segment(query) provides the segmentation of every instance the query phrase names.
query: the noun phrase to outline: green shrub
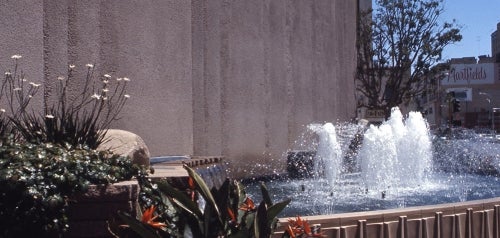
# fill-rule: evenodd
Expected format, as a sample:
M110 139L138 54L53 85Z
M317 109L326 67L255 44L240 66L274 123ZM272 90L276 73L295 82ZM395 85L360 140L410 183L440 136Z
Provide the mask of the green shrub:
M286 207L290 200L273 203L266 187L262 184L261 189L263 200L256 205L246 194L244 188L239 182L227 179L220 188L209 188L200 176L191 168L184 166L189 175L188 186L186 190L180 190L166 181L161 181L155 184L147 180L139 181L143 190L147 191L144 195L149 195L153 197L152 204L144 206L142 217L136 218L124 213L119 213L120 217L126 224L127 229L120 229L115 226L113 231L121 237L200 237L210 238L214 237L255 238L271 237L277 221L277 215ZM198 204L197 201L204 201L203 205Z
M87 73L83 80L75 76L76 65L69 65L66 76L57 77L57 81L44 85L32 81L28 82L23 72L19 67L20 55L13 55L14 64L12 70L7 70L0 84L0 237L60 237L68 227L66 211L70 197L80 192L85 192L90 184L107 184L130 179L141 170L132 164L131 160L111 153L94 150L102 143L110 123L118 119L118 115L130 96L125 92L129 78L118 78L111 80L111 75L105 74L99 77L94 77L94 66L88 63L83 70ZM44 94L42 100L43 108L35 108L30 104L42 87Z
M138 172L138 168L133 166L129 159L105 152L92 150L82 147L61 146L56 144L46 143L42 144L16 143L11 140L5 140L0 147L0 203L0 237L56 237L62 234L68 227L68 220L66 216L66 211L69 197L78 192L85 192L90 184L106 184L129 179Z

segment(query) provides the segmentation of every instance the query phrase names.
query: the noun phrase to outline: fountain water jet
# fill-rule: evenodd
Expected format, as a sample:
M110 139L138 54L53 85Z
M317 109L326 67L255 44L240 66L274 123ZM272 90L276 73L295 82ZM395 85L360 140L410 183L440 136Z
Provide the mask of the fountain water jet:
M318 171L311 177L298 180L282 178L265 182L275 199L294 198L282 215L285 216L329 214L387 209L474 200L500 196L499 178L463 173L451 173L440 171L441 165L430 165L442 161L454 161L453 157L445 160L449 148L458 148L453 140L443 141L441 146L432 143L427 124L420 113L410 112L405 120L399 109L394 109L389 120L379 126L361 127L352 123L336 124L327 123L323 125L316 124L308 126L308 134L302 138L310 140L311 147L304 143L299 144L308 151L313 150L316 154L315 161ZM358 132L363 133L361 148L353 153L349 149ZM248 183L247 190L248 194L258 194L258 187ZM497 155L488 155L488 161L500 161ZM354 163L349 169L345 168L346 162L351 160L352 154ZM438 147L448 149L439 151L439 156L432 155ZM314 133L314 137L309 134Z
M337 140L336 130L332 123L327 123L323 125L313 124L308 126L308 128L317 134L319 138L318 146L317 151L315 155L314 162L314 166L315 176L319 177L324 176L329 183L333 184L337 178L341 171L342 165L342 152L339 144Z
M402 114L398 108L393 108L389 120L378 127L371 125L364 135L363 144L359 152L358 158L361 165L361 172L365 186L370 190L382 191L404 187L415 186L419 186L425 183L425 178L431 171L432 146L427 125L420 113L410 112L408 118L404 121Z

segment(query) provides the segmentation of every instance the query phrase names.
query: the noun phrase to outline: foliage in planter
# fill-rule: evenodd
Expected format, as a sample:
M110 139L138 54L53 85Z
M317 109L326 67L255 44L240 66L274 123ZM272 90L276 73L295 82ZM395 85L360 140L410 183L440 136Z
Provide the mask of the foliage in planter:
M84 192L89 184L106 184L129 179L139 171L128 158L94 150L103 140L110 123L118 119L118 116L129 96L125 91L129 78L117 78L111 81L111 75L107 74L98 77L94 76L94 65L88 64L83 68L84 78L80 80L76 65L69 65L65 76L58 76L56 81L47 80L45 85L33 81L29 82L19 66L21 55L13 55L13 70L6 70L4 79L0 83L0 237L59 237L69 227L65 211L68 204L68 197L77 192ZM42 107L34 107L31 103L43 87Z
M160 206L168 210L161 209L155 210L155 205L145 206L143 216L137 219L123 212L119 214L128 228L126 237L204 237L208 238L215 237L270 237L277 221L277 215L286 207L290 200L272 203L267 189L263 183L261 189L263 200L257 205L247 196L243 187L239 182L227 179L219 189L215 188L209 189L203 179L192 169L185 165L184 167L189 175L189 187L185 192L174 187L166 181L161 181L155 185L149 182L141 183L148 191L161 191L160 197L156 196L155 202L160 202ZM124 235L123 231L115 228L115 232ZM201 206L197 202L197 198L204 202ZM172 216L171 208L176 210Z
M138 172L139 168L132 165L129 159L101 151L96 151L83 147L61 146L56 144L46 143L41 144L15 143L12 139L5 139L0 147L0 197L0 237L59 237L68 227L68 221L66 215L66 209L68 205L68 197L78 192L85 192L89 184L106 184L129 179Z
M76 65L69 65L65 76L59 76L56 81L50 81L43 85L44 92L43 99L43 110L34 110L29 105L39 90L41 83L27 82L24 73L19 69L18 62L22 57L14 54L15 63L12 71L6 71L4 80L0 82L0 101L8 104L6 108L0 109L2 112L0 120L0 135L6 136L13 133L18 140L40 143L48 142L63 145L68 143L74 146L85 145L92 149L97 148L103 141L110 123L119 119L118 116L130 95L127 94L127 85L130 79L125 77L112 80L112 76L108 73L101 76L95 76L93 64L87 64L84 69L86 73L83 79L79 79Z

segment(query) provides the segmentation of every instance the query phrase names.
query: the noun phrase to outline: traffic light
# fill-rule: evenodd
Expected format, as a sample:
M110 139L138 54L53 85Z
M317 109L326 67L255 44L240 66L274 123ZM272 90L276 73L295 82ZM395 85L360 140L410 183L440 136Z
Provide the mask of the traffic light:
M453 112L460 112L461 108L460 107L460 101L456 99L453 99L452 102Z

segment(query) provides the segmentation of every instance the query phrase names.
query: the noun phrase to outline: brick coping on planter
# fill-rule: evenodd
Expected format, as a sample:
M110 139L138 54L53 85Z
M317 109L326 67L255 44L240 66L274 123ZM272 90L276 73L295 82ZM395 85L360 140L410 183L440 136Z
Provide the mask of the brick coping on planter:
M326 215L311 216L301 217L311 224L318 224L327 237L332 237L355 238L368 236L373 238L386 237L390 238L395 237L471 237L466 234L472 234L472 237L500 237L500 197L495 198L463 202L394 209ZM281 237L281 235L287 226L289 218L280 218L275 238Z
M68 217L70 221L70 226L68 231L63 237L78 238L90 237L94 238L107 237L112 237L108 229L108 221L115 218L118 211L125 211L134 216L137 214L137 204L139 192L139 187L136 181L125 181L107 185L93 185L89 186L89 190L85 193L70 198L70 204L68 210Z

